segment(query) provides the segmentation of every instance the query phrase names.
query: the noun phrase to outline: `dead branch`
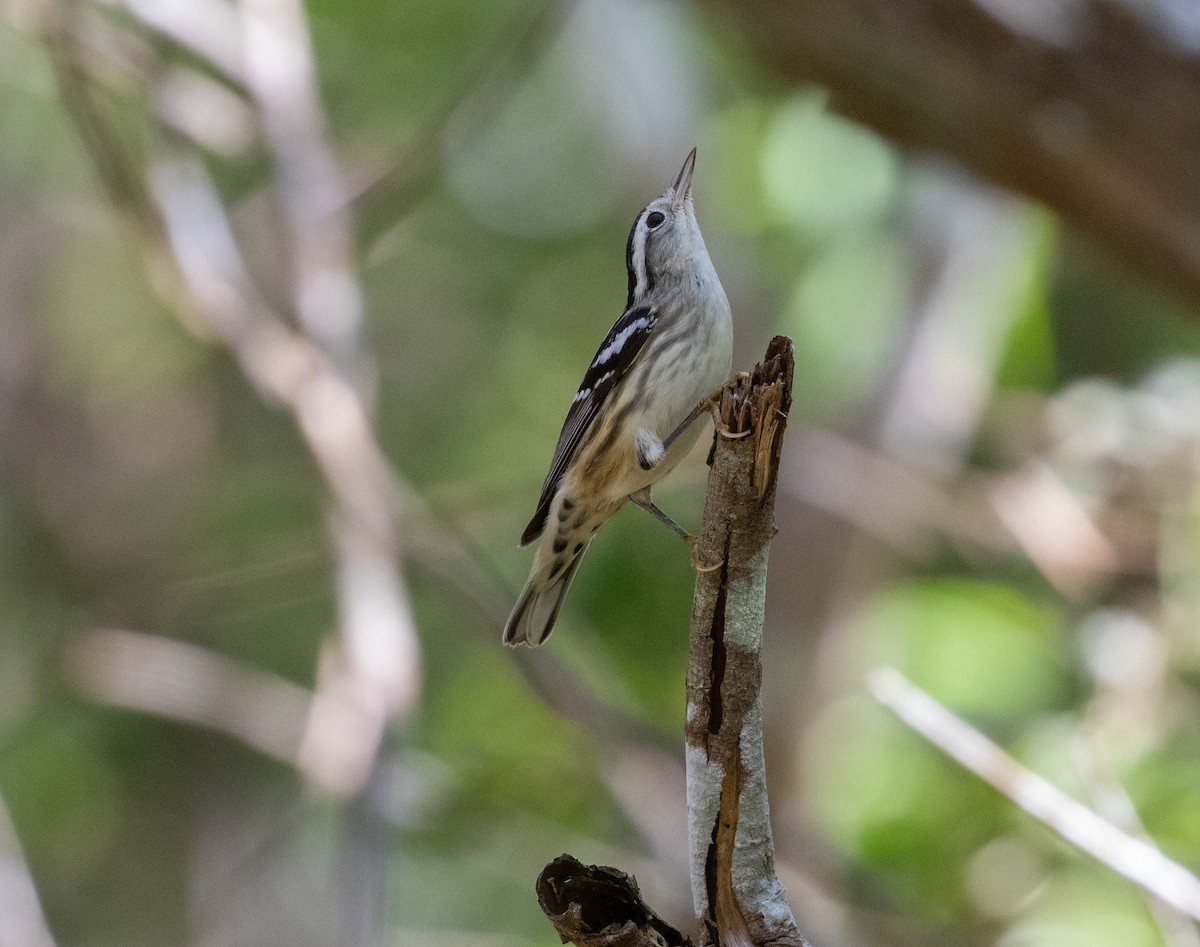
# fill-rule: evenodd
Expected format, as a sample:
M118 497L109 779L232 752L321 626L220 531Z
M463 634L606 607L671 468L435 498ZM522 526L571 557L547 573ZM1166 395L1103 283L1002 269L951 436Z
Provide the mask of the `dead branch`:
M667 924L643 902L634 878L613 868L584 865L570 855L563 855L548 864L538 878L536 888L540 906L563 940L579 947L692 947L691 940Z
M762 743L761 660L768 548L775 534L774 502L783 435L791 402L793 355L791 340L776 336L751 376L734 381L724 390L697 554L700 562L713 564L697 578L689 651L686 738L690 854L693 900L700 926L700 944L733 947L765 945L805 945L775 872Z

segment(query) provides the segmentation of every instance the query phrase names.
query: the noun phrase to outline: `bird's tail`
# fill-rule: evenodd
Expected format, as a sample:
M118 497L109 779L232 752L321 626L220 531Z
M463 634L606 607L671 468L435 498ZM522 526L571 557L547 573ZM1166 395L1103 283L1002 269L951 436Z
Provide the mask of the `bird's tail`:
M587 542L578 553L566 552L555 556L543 565L537 562L504 628L503 642L511 647L523 644L533 647L541 645L551 633L575 573L587 549Z

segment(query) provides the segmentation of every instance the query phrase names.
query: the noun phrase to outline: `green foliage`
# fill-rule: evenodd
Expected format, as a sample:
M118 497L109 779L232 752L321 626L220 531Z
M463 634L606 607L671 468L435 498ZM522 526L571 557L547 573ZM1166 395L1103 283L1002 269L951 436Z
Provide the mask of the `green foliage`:
M95 728L62 715L42 715L7 736L0 754L0 788L16 824L25 828L24 841L36 866L53 878L57 886L74 886L103 865L105 858L112 855L121 814L117 775L88 739Z
M846 911L850 942L1140 947L1163 942L1137 891L1067 847L866 698L864 673L890 664L1055 784L1086 802L1097 788L1079 764L1078 746L1096 741L1151 836L1176 860L1200 867L1200 591L1197 315L1085 249L1052 218L904 153L830 110L822 92L783 87L722 32L672 3L583 4L521 53L512 49L540 11L512 0L421 2L308 2L330 135L355 184L428 156L431 170L358 261L379 392L373 406L383 450L445 528L516 593L530 560L517 546L578 379L626 298L622 249L631 219L697 142L696 209L736 315L737 369L747 369L776 331L798 346L791 444L809 429L857 443L858 454L786 454L769 614L765 718L780 862L804 871ZM185 643L309 689L340 616L327 490L287 412L264 402L216 340L196 336L157 293L129 224L113 214L57 97L46 51L27 33L0 21L0 702L0 796L63 947L239 943L326 944L341 921L347 812L229 734L102 704L67 669L66 650L90 629L123 628ZM556 943L531 894L537 870L562 851L631 870L655 897L674 892L681 925L690 907L666 810L681 816L676 772L631 773L626 742L597 723L570 724L518 673L493 624L443 565L413 561L407 573L422 650L421 698L412 720L392 734L397 770L373 836L388 872L386 911L398 942L505 946ZM662 734L681 731L691 576L686 548L632 507L621 512L592 545L549 649L571 673L555 699L587 693ZM272 193L277 169L260 140L232 159L206 156L268 302L286 313L293 303L285 220ZM151 129L150 98L133 67L104 72L104 102L128 129ZM655 495L687 527L698 524L705 471L702 448ZM103 6L87 10L128 30L175 66L196 60ZM278 709L217 688L218 704L266 726ZM208 681L184 675L154 682L184 707ZM1041 485L1040 505L1009 507L1012 483ZM892 916L910 937L892 940L875 921ZM1132 618L1094 635L1097 614ZM871 480L876 462L900 479Z
M1065 695L1055 623L1057 617L1050 607L1038 607L1012 586L955 578L919 580L889 590L863 612L864 633L860 652L865 660L886 662L902 670L913 682L963 713L1003 718L1051 711Z
M1053 263L1056 244L1053 223L1048 219L1043 223L1038 239L1031 240L1030 254L1034 264L1024 287L1016 287L1017 293L1024 293L1017 303L1017 313L1012 323L1003 357L997 369L997 383L1004 388L1018 389L1027 388L1050 391L1057 376L1054 343L1054 314L1047 296L1047 270Z
M892 205L899 182L899 163L895 154L873 134L827 111L821 96L808 94L782 106L773 117L763 142L760 159L766 207L772 221L807 232L817 240L852 224L876 219Z
M907 297L911 268L903 244L894 237L878 232L848 232L825 245L796 281L782 329L796 340L798 354L796 395L815 420L835 418L870 395L886 359L896 342L900 302ZM872 274L870 279L862 279L864 269ZM854 346L846 344L849 337L858 341Z

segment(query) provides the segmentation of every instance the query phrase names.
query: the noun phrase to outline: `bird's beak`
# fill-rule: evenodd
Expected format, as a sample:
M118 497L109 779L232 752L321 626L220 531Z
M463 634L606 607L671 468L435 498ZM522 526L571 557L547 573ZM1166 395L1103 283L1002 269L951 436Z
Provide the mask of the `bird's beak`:
M682 207L690 192L691 181L695 164L697 151L694 147L687 157L672 188L673 194L673 206L677 208Z

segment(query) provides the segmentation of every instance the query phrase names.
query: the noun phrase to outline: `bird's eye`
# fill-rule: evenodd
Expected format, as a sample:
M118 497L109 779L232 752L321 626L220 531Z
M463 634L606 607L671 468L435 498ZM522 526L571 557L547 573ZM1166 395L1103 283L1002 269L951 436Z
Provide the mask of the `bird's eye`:
M665 219L665 215L660 212L652 212L647 216L646 221L647 227L652 230L655 229L663 223Z

